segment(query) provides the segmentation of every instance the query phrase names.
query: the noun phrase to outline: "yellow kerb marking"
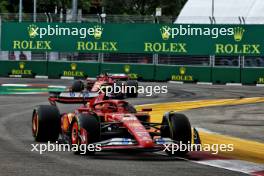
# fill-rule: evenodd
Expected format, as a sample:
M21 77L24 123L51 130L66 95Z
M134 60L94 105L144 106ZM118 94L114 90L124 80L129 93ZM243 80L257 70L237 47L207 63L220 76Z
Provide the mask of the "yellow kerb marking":
M202 143L211 144L234 144L234 151L230 152L219 152L220 155L244 160L259 163L264 163L264 144L259 142L252 141L236 138L218 134L210 133L202 131L199 131ZM162 103L158 104L140 105L136 106L137 110L144 108L151 108L154 110L150 113L151 117L151 121L160 123L162 119L163 114L168 111L184 111L193 109L206 107L223 106L239 105L243 104L264 103L264 97L252 97L254 98L230 99L213 99L209 100L187 101L182 102Z

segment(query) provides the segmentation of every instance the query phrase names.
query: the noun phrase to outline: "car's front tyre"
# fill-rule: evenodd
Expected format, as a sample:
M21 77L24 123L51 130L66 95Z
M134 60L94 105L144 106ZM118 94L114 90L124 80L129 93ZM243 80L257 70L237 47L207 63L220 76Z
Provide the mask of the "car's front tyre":
M60 132L60 114L58 109L57 108L57 107L49 105L39 105L41 106L37 106L33 111L32 120L32 133L35 140L36 141L42 142L49 141L53 141L57 140Z
M173 151L166 151L168 155L177 156L182 156L188 153L188 149L187 145L191 144L192 132L190 123L188 119L184 114L174 113L168 113L163 116L162 125L161 129L160 129L162 138L163 137L168 137L177 142L178 144L185 145L184 150L180 150L172 152Z
M78 154L85 154L92 155L95 153L95 149L94 151L90 150L87 150L87 146L100 140L100 124L97 119L97 118L91 115L87 114L80 114L79 116L74 118L71 125L70 132L70 136L72 147L77 147L77 150L73 153Z

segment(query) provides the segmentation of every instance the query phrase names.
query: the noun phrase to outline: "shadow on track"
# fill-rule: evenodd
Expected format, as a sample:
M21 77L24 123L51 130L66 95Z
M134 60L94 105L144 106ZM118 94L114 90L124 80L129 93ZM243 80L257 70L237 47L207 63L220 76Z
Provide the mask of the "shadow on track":
M90 159L107 160L115 160L134 161L148 161L153 162L158 161L156 162L163 161L184 161L184 159L182 158L172 157L155 153L148 153L138 152L124 151L122 152L99 152L92 156L84 155L80 155L79 157Z

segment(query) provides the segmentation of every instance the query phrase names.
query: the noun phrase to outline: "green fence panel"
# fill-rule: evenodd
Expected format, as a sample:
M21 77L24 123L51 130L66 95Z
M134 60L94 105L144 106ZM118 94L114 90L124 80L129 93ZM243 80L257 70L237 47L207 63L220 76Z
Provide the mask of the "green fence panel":
M202 82L225 83L233 83L254 84L264 84L264 68L244 68L240 70L240 68L228 68L219 67L215 68L207 67L175 66L158 65L142 64L132 64L96 63L74 62L59 62L54 61L50 62L42 61L0 61L0 76L16 75L20 75L30 77L37 75L47 75L51 78L58 78L62 76L77 77L95 77L103 71L107 71L113 73L122 73L129 74L133 78L138 78L144 80L148 80L165 81L170 80L188 82Z
M154 80L154 76L155 66L151 64L118 64L108 63L105 63L101 64L101 71L105 71L106 70L111 73L124 73L129 75L130 77L145 80Z
M211 67L200 67L180 66L173 66L157 65L156 67L156 71L155 80L160 81L164 81L171 80L175 81L192 82L210 82L211 80Z
M1 76L16 75L20 75L25 76L32 77L36 75L46 75L47 73L47 62L45 61L0 61L0 74Z
M40 23L24 22L20 23L16 22L3 22L1 32L4 37L1 41L1 46L3 51L45 51L49 52L53 51L70 52L119 53L153 53L183 55L235 55L261 56L264 52L264 41L261 36L264 32L264 25L257 25L217 24L138 24L119 24L109 23L105 24L91 23Z
M10 61L0 61L0 75L3 76L8 76L12 71L12 69L17 69L18 71L19 67L17 66L17 62L13 61L12 62Z
M96 77L99 73L99 63L93 63L75 62L57 62L53 61L55 62L49 62L48 65L48 76L52 78L58 78L62 76L71 77L77 77L81 78L88 77Z
M240 68L229 68L220 67L216 68L212 68L212 79L213 83L218 83L222 84L227 83L240 83L241 81L241 77Z
M264 68L243 68L241 71L241 80L243 84L264 84Z

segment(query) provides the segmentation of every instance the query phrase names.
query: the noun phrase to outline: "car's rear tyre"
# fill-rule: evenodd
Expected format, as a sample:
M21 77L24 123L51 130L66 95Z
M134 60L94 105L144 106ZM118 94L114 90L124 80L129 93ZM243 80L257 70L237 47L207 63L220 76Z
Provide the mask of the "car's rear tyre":
M188 153L188 149L187 145L191 143L191 140L192 132L190 123L188 119L184 114L172 113L173 114L165 115L163 117L161 131L161 136L164 137L169 137L173 140L177 142L186 146L185 150L180 150L172 152L173 151L167 151L166 150L167 154L175 156L182 156Z
M60 114L58 109L57 108L57 107L49 105L39 105L41 106L37 106L33 111L32 120L32 133L35 140L36 141L42 142L51 141L56 141L58 138L60 131Z
M134 80L128 80L126 85L127 87L128 85L127 90L131 90L127 92L126 96L130 98L134 98L138 97L138 82Z
M96 117L88 114L80 114L78 117L74 118L72 123L71 126L71 131L70 129L71 134L70 135L72 147L77 146L77 150L73 153L78 154L85 154L92 155L96 152L94 151L96 150L92 151L87 150L87 146L90 144L97 142L100 140L100 124Z
M84 88L84 83L80 80L76 80L78 81L74 81L73 85L72 83L71 91L74 92L81 92Z

